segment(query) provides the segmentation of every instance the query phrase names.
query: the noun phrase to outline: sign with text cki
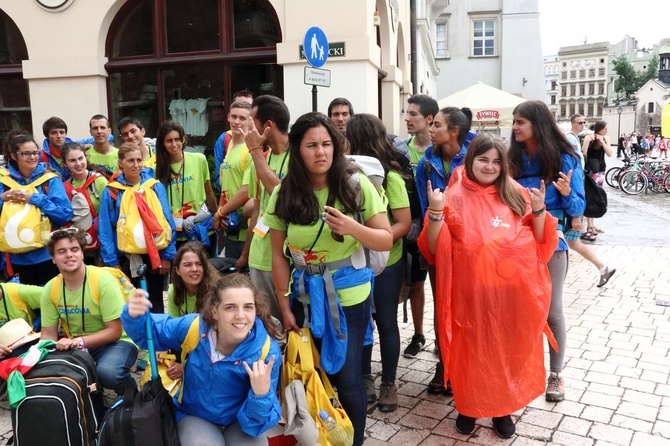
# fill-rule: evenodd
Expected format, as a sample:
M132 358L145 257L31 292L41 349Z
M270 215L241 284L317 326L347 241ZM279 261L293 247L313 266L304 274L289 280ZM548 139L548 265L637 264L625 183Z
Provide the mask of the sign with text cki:
M500 113L496 110L481 110L476 113L476 120L480 121L485 120L499 120L500 118Z

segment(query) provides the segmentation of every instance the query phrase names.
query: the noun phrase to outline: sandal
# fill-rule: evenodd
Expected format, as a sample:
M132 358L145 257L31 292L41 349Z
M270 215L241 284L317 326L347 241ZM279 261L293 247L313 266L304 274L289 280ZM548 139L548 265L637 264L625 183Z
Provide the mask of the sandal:
M602 229L600 228L593 226L595 227L588 228L588 231L592 233L593 234L602 233L606 232Z
M597 234L588 231L581 234L580 239L581 239L585 241L593 242L597 240Z

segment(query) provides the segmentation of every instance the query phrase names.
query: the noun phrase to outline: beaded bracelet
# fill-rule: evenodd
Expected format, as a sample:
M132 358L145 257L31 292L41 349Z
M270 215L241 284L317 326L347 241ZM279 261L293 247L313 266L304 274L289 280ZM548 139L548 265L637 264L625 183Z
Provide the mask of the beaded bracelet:
M428 219L431 221L443 221L444 219L444 214L442 213L438 214L434 214L429 212L428 215Z

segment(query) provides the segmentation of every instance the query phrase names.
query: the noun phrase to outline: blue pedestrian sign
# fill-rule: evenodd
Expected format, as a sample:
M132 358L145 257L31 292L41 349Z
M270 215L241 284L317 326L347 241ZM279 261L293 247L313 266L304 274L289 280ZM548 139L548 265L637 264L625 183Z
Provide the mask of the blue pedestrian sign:
M328 57L329 47L327 38L323 30L317 27L311 27L307 32L304 39L303 45L305 57L310 65L315 68L321 68L326 62Z

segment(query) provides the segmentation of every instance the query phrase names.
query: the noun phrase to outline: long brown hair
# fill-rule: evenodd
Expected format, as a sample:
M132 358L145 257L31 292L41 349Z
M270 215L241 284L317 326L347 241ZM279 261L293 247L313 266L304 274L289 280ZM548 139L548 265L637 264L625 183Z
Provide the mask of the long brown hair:
M201 243L197 242L187 242L177 251L174 262L175 267L175 271L172 276L173 290L173 299L177 308L183 304L186 293L186 287L181 276L176 274L176 270L180 265L185 254L190 252L196 254L203 267L203 276L196 293L196 297L195 312L200 312L204 306L205 301L210 291L214 289L219 278L218 272L207 259L207 255Z
M238 273L233 273L222 277L217 281L214 289L210 292L204 307L201 313L202 318L211 326L215 325L214 312L220 303L222 293L229 288L246 288L252 291L253 296L256 309L256 315L262 322L269 335L276 339L279 334L276 327L271 318L271 312L267 297L264 293L260 293L253 284L249 276Z
M528 204L514 182L509 175L509 162L506 151L505 143L499 138L486 133L481 133L473 139L465 156L464 163L466 174L469 180L477 182L473 170L473 165L475 158L487 152L491 149L495 149L499 153L501 164L501 169L500 174L493 184L496 188L497 194L501 201L522 218L526 213Z

